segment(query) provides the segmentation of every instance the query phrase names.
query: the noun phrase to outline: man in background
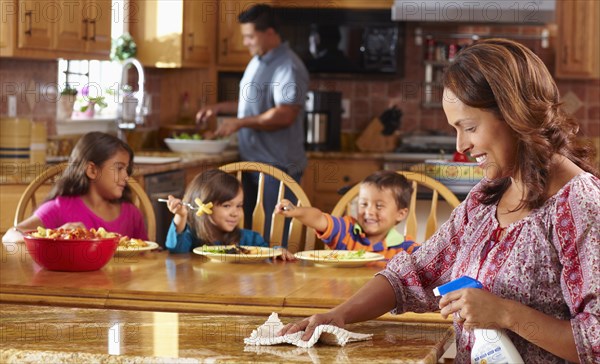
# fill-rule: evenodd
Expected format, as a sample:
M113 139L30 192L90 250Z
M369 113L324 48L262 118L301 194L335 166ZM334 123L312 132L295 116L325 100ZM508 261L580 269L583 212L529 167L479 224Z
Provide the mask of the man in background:
M244 43L253 57L247 66L241 81L238 101L223 102L207 106L198 111L196 118L198 123L206 123L211 116L222 114L237 114L237 118L223 118L215 132L215 136L228 136L237 132L241 160L261 162L274 166L284 171L299 183L307 161L304 148L304 106L309 84L309 75L302 61L281 38L278 21L271 6L258 4L239 14L238 18ZM253 206L256 200L258 173L246 174L243 179L246 227L250 227ZM277 203L278 181L268 177L265 182L264 206L266 215L265 238L269 239L270 223L274 207ZM286 198L293 197L286 192ZM282 245L287 246L285 240Z

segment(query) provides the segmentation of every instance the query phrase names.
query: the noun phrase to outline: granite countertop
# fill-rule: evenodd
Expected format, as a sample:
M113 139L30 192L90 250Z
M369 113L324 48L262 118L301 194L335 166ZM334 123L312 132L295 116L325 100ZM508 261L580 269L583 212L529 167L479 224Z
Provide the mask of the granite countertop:
M197 363L206 362L217 363L234 362L238 363L275 362L297 363L302 362L387 363L391 362L436 363L453 338L452 326L445 324L405 323L378 320L348 325L346 329L356 333L373 334L372 340L349 343L344 346L330 345L319 343L310 348L300 348L293 345L257 346L245 345L243 339L267 319L268 315L254 315L250 312L243 315L225 314L182 313L124 310L93 309L1 304L0 309L2 320L2 346L0 350L0 362L5 363L136 363ZM284 324L300 319L280 312L280 319Z
M228 149L223 152L218 154L211 154L195 153L183 154L168 152L140 152L136 153L136 157L164 157L179 158L178 161L167 163L136 163L133 177L164 172L173 170L191 168L206 165L220 165L237 161L239 160L239 153L237 149ZM50 165L46 165L24 163L20 164L2 164L0 171L0 185L5 184L29 184L35 177L44 172Z

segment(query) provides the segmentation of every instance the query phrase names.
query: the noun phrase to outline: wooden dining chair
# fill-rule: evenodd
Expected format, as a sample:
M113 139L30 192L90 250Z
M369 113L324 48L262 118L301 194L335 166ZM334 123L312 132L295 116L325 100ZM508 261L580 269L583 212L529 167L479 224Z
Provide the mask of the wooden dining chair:
M234 162L218 168L228 173L235 173L238 180L242 181L242 173L247 172L259 172L259 179L256 203L253 210L252 219L252 230L264 236L265 214L263 201L263 197L265 185L265 175L268 175L280 181L278 189L278 201L284 198L285 188L287 188L293 193L297 200L297 206L303 206L310 207L311 205L307 196L299 184L289 175L277 168L270 165L257 162ZM295 218L291 220L288 235L288 250L293 253L298 251L315 249L315 234L314 230L303 225L303 224ZM271 230L269 233L269 240L272 245L278 245L282 240L284 232L284 224L285 218L279 214L274 213L269 217L271 220ZM243 218L240 222L240 228L242 228L244 223Z
M51 167L45 170L40 174L26 187L18 202L14 219L14 226L32 214L37 208L39 204L43 202L50 191L53 182L55 182L66 168L67 164L62 163ZM145 220L149 239L151 241L156 241L156 219L152 204L149 198L139 183L133 178L129 178L128 185L132 192L132 201L140 210Z
M396 171L408 179L412 183L413 191L411 197L408 216L405 221L405 228L404 234L417 239L418 224L417 213L417 192L431 192L431 202L425 228L425 241L438 229L437 217L438 211L438 197L440 194L452 209L456 208L460 203L456 195L440 182L426 175L417 172L401 171ZM360 187L359 183L345 193L335 206L332 212L333 216L354 215L352 205L353 201L357 198Z

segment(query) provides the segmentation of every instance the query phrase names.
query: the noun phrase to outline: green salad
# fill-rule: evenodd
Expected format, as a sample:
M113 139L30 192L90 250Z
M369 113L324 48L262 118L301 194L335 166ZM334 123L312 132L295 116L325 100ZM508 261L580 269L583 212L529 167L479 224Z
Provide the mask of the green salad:
M329 260L346 260L365 259L366 251L362 250L356 251L346 251L334 250L326 255L321 257L310 254L313 258Z
M250 254L253 252L252 251L243 247L239 246L227 246L211 247L205 246L201 249L205 252L216 254Z
M187 140L202 140L203 138L203 136L202 135L198 133L194 133L192 134L184 132L185 133L176 134L175 133L173 137L176 139Z

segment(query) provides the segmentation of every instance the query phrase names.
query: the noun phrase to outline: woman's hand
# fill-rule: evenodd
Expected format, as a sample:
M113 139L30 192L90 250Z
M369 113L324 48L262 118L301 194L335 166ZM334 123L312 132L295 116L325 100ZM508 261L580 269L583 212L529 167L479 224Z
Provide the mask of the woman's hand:
M446 319L449 315L454 314L456 320L462 322L465 328L469 330L476 328L509 328L510 324L510 315L507 303L511 301L499 297L483 289L470 288L466 288L451 292L443 296L439 303L442 316Z
M311 338L313 333L317 326L322 325L334 325L343 328L345 323L342 318L336 315L334 311L330 311L325 313L313 315L298 322L285 325L278 333L279 336L295 333L299 331L305 331L301 339L307 341Z

